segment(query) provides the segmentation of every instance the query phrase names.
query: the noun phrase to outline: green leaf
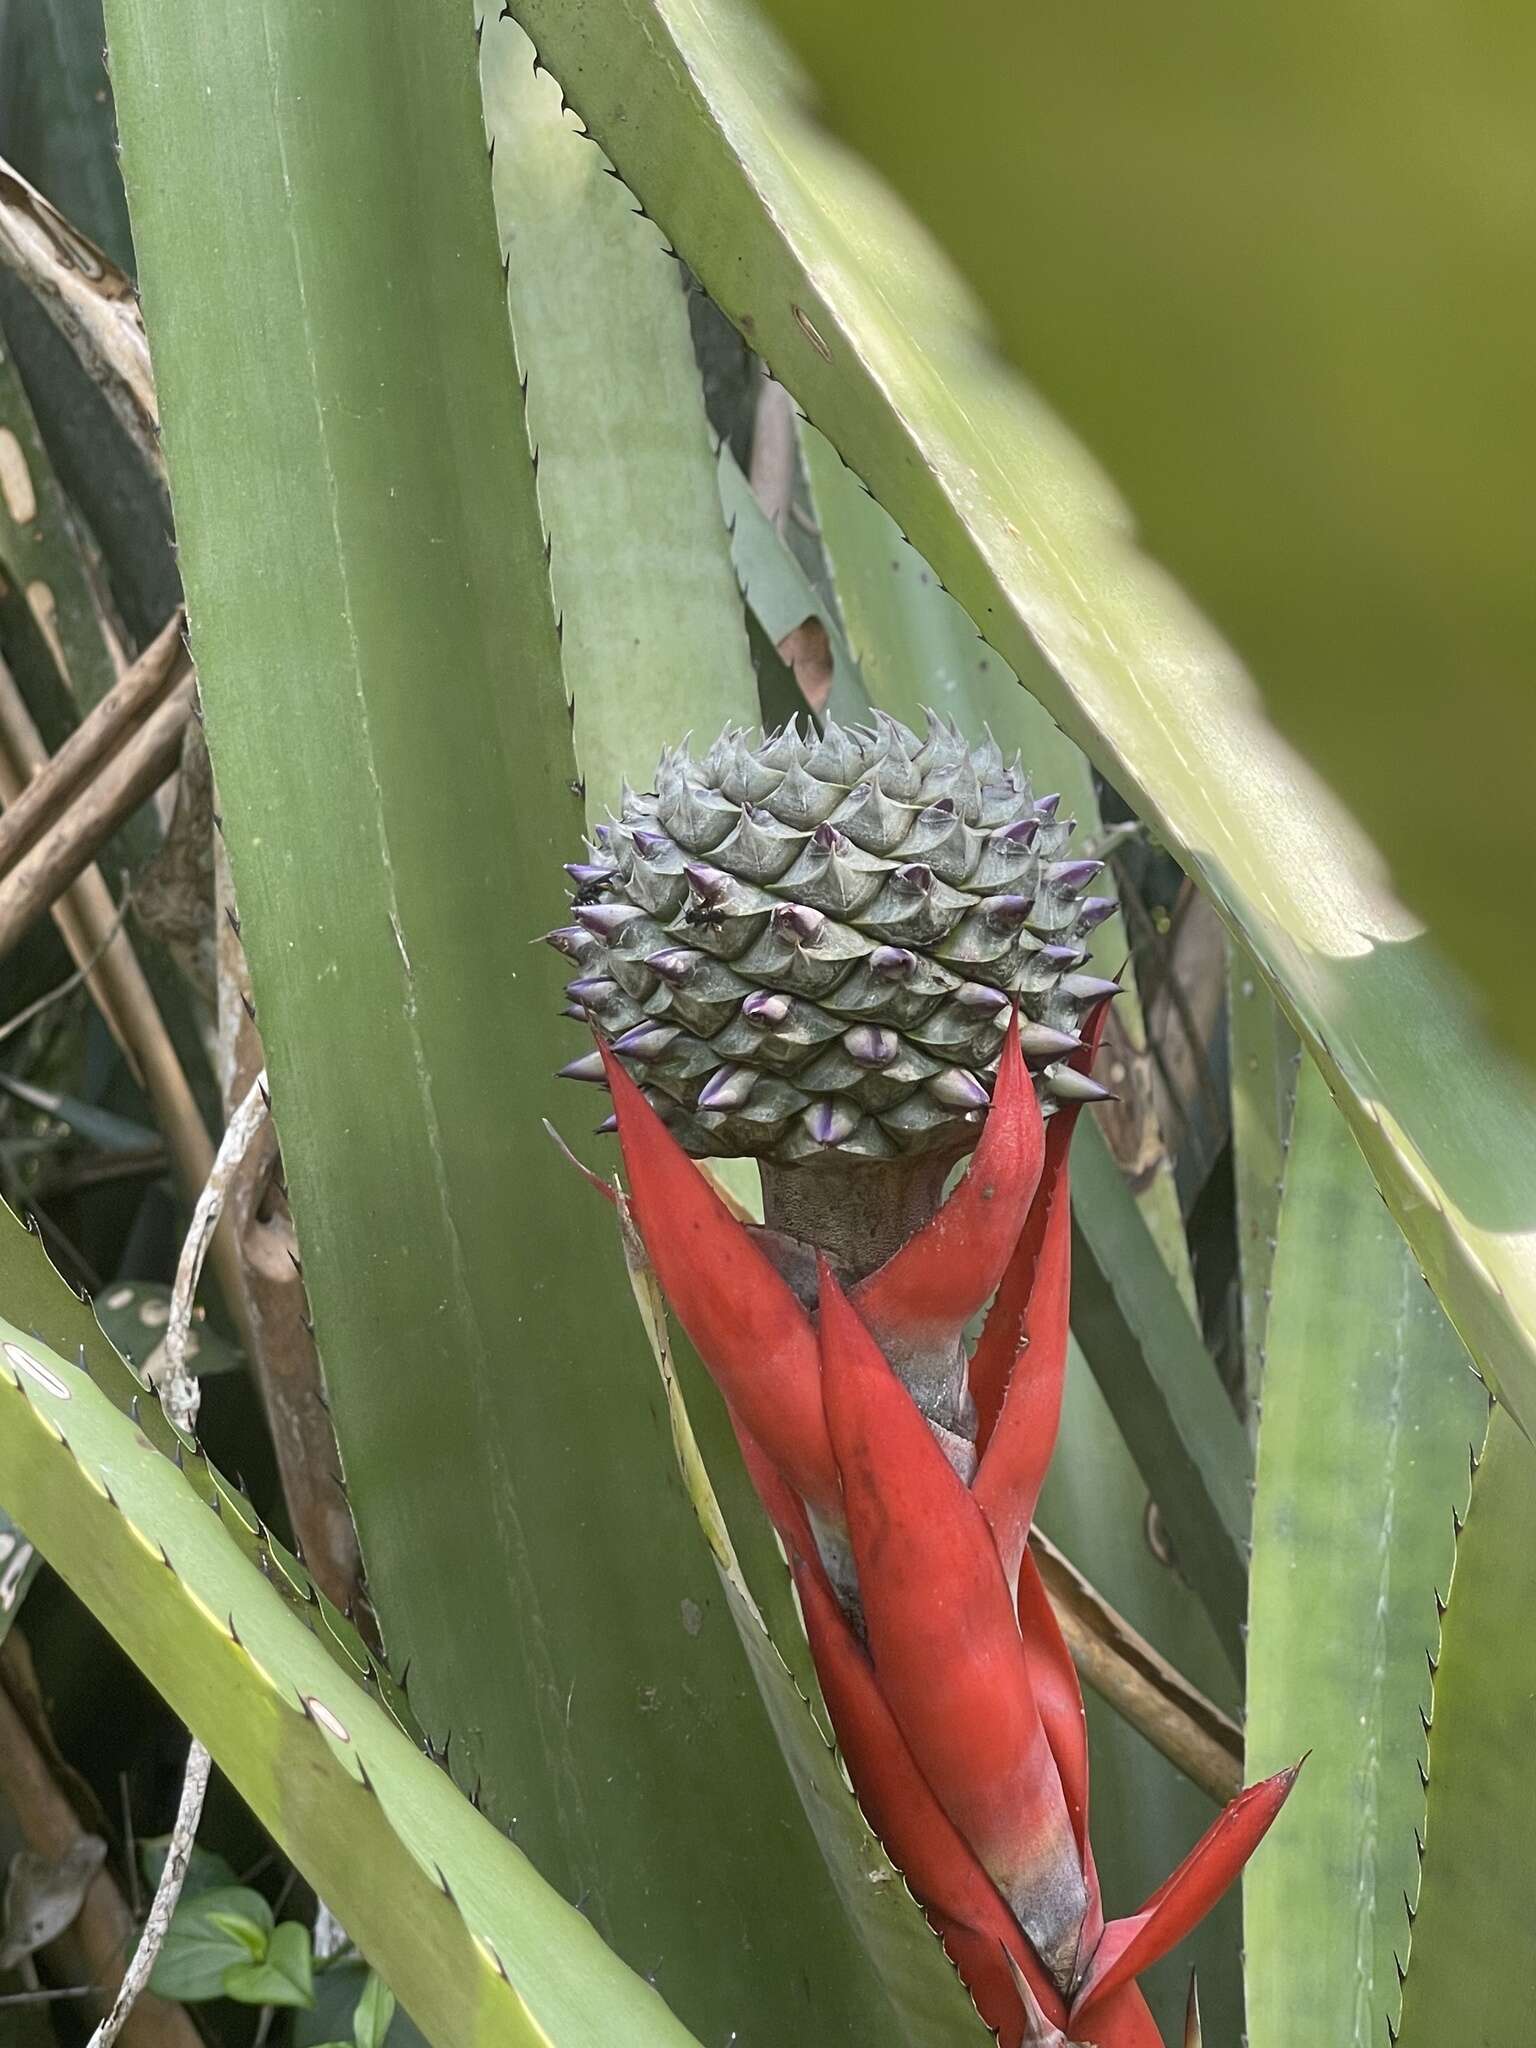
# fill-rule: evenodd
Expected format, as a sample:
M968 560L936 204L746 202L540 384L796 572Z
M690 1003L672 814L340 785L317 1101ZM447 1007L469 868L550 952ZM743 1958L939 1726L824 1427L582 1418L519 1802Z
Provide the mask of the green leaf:
M960 286L889 196L804 118L781 52L740 0L598 0L516 0L513 8L580 115L696 274L918 547L968 614L1139 814L1154 826L1249 948L1334 1085L1378 1182L1451 1319L1501 1398L1536 1432L1536 1099L1527 1076L1493 1050L1464 988L1383 888L1357 828L1261 719L1237 664L1176 590L1129 546L1127 516L1100 471L1042 406L1001 374Z
M271 1930L271 1914L267 1914L266 1925L258 1924L239 1912L231 1911L214 1911L210 1909L205 1913L209 1924L245 1951L249 1960L261 1960L267 1952Z
M0 1321L0 1496L14 1503L54 1566L197 1736L282 1849L340 1917L438 2048L604 2048L620 2039L642 2048L688 2048L693 2038L501 1833L480 1816L391 1718L378 1693L345 1676L318 1601L307 1624L278 1588L291 1565L262 1532L263 1571L242 1551L236 1494L213 1516L196 1482L207 1469L148 1402L137 1421L121 1413L88 1372L10 1321ZM0 1299L42 1309L34 1319L71 1343L87 1312L45 1267L36 1243L0 1211ZM93 1372L110 1375L94 1326L81 1340ZM183 1471L161 1446L181 1442ZM267 1909L258 1901L240 1907L254 1919Z
M313 1959L309 1929L291 1920L275 1927L263 1955L225 1970L223 1981L224 1995L243 2004L308 2008L313 2005Z
M91 1303L104 1335L126 1361L137 1368L147 1368L162 1345L169 1318L171 1289L159 1281L120 1281L94 1296ZM198 1379L243 1368L244 1358L238 1347L214 1330L199 1313L187 1335L187 1364Z
M1100 1131L1091 1119L1083 1119L1072 1146L1073 1331L1162 1516L1180 1571L1202 1600L1235 1671L1243 1668L1242 1625L1246 1609L1249 1448L1199 1332Z
M237 1885L235 1872L223 1857L194 1841L187 1860L181 1898L186 1903L200 1893ZM145 1884L152 1890L158 1886L170 1846L171 1836L165 1835L140 1839L137 1846L139 1866Z
M245 1887L227 1886L203 1891L179 1900L152 1973L150 1988L159 1995L183 2002L198 2002L224 1996L224 1974L264 1954L275 1922L271 1909L261 1894Z
M370 1971L363 1992L356 2005L353 2020L353 2038L356 2048L383 2048L397 2008L395 1997L378 1973Z
M479 46L487 125L495 146L492 177L518 361L526 380L527 425L538 456L538 499L551 543L551 578L563 623L561 657L590 820L600 820L618 805L622 779L649 788L661 750L692 730L704 745L729 723L753 724L757 715L756 689L727 541L716 507L709 434L678 264L562 102L555 80L534 68L532 47L510 16L488 9Z
M1471 19L1327 0L1262 10L1189 0L1170 10L970 9L959 20L922 5L769 0L811 73L821 118L883 171L976 287L1008 353L1093 450L1126 495L1142 546L1182 580L1248 662L1272 714L1363 820L1455 959L1489 991L1509 1039L1536 1054L1536 992L1523 949L1510 952L1505 895L1468 877L1529 873L1536 851L1525 771L1536 745L1528 650L1536 636L1536 589L1524 540L1536 407L1530 374L1536 293L1526 262L1536 141L1519 113L1536 89L1536 23L1524 7L1485 5ZM1428 820L1464 819L1448 861Z
M403 0L357 9L111 0L113 76L203 701L304 1270L372 1595L426 1731L495 1819L705 2039L761 2048L804 2035L807 2010L853 2048L870 2036L871 1980L794 1808L756 1693L668 1458L660 1392L637 1337L617 1249L593 1258L596 1199L542 1137L540 1118L577 1126L593 1098L553 1078L582 1042L559 1014L561 971L537 937L569 917L560 864L578 857L585 817L496 238L470 10Z
M832 678L826 708L839 722L857 722L867 716L870 700L834 608L819 595L807 573L769 517L726 442L722 441L717 454L718 497L729 533L733 564L742 594L765 635L775 648L808 619L816 619L826 633L832 664ZM802 700L790 708L803 715Z
M1295 1033L1241 945L1229 946L1228 999L1233 1173L1237 1229L1245 1379L1251 1406L1261 1383L1285 1153L1289 1143L1299 1055Z
M72 702L78 713L90 708L112 685L116 674L97 599L88 578L84 538L55 475L9 346L0 334L0 453L5 487L0 490L0 567L7 585L0 597L0 620L6 620L13 663L22 661L15 628L25 618L33 630L24 637L32 656L22 677L50 745L56 745L67 727L60 722Z
M353 2015L370 1977L368 1965L354 1954L338 1957L316 1968L315 2004L308 2012L296 2012L291 2023L294 2048L330 2048L340 2038L341 2048L360 2048ZM388 2036L388 2048L423 2048L423 2039L403 2009L397 2009Z
M1536 1999L1536 1951L1531 1942L1531 1899L1536 1896L1536 1778L1530 1763L1536 1744L1536 1632L1528 1625L1536 1606L1536 1451L1496 1406L1458 1545L1434 1684L1424 1856L1398 2035L1399 2048L1508 2048L1527 2037Z
M1434 1592L1448 1583L1454 1554L1453 1514L1466 1506L1469 1449L1486 1430L1486 1397L1390 1217L1316 1068L1308 1061L1300 1080L1279 1220L1262 1397L1253 1533L1246 1731L1249 1777L1259 1777L1313 1751L1281 1818L1244 1879L1245 1960L1250 2048L1291 2048L1300 2040L1326 2040L1331 2048L1380 2048L1399 1998L1393 1955L1405 1953L1404 1898L1417 1888L1416 1830L1423 1825L1422 1725L1439 1628Z

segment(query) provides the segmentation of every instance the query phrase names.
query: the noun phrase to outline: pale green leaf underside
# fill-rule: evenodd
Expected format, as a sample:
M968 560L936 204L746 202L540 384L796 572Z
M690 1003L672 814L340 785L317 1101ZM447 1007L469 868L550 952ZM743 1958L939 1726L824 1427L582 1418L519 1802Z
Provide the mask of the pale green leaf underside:
M1536 1895L1536 1627L1536 1452L1496 1407L1458 1547L1435 1682L1422 1879L1404 1986L1399 2048L1512 2048L1528 2039L1536 2000L1536 1941L1532 1934Z
M1375 1174L1444 1306L1486 1373L1530 1428L1536 1424L1536 1108L1529 1082L1493 1051L1462 988L1378 881L1374 856L1338 806L1265 724L1238 665L1178 592L1136 550L1116 493L1060 426L979 343L968 297L888 195L804 119L762 25L734 0L517 0L514 9L582 117L695 272L917 545L965 609L1120 790L1160 831L1250 947L1332 1079Z
M1381 2048L1399 1996L1393 1956L1407 1953L1406 1897L1417 1889L1415 1831L1423 1822L1421 1710L1429 1709L1429 1665L1440 1632L1434 1596L1448 1584L1455 1552L1452 1515L1466 1506L1470 1451L1486 1430L1486 1397L1378 1194L1316 1067L1306 1061L1301 1077L1279 1219L1264 1373L1253 1535L1246 1728L1249 1777L1257 1777L1313 1752L1281 1819L1244 1880L1248 2029L1251 2048L1287 2048L1313 2038L1335 2048Z
M562 101L554 78L534 70L532 48L516 22L492 8L483 17L480 58L498 227L507 268L514 343L525 385L529 432L538 456L539 503L551 544L551 577L562 624L561 657L589 820L618 809L621 781L650 788L660 751L692 731L704 747L729 723L755 724L758 702L739 597L717 505L709 434L678 264Z
M337 1663L249 1559L191 1482L79 1367L11 1321L0 1319L0 1496L14 1504L54 1566L194 1732L281 1847L337 1913L438 2047L609 2048L614 2038L678 2048L692 2040L652 1990L615 1959L582 1916L569 1907ZM1 1221L5 1305L50 1289L73 1314L64 1286L51 1273L12 1285L21 1263L43 1267L42 1251L7 1214Z

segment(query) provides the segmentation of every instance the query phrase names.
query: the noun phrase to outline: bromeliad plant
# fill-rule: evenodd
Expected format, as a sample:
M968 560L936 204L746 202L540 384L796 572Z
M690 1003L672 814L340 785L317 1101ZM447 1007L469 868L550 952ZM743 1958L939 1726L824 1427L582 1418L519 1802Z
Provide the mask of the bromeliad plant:
M1087 1073L1116 984L1083 974L1085 937L1114 906L1085 892L1102 863L1065 857L1073 826L990 741L976 752L932 714L925 740L887 716L867 730L724 735L703 760L665 755L652 793L632 793L576 864L573 921L549 937L580 969L565 991L599 1043L563 1071L609 1088L637 1226L665 1293L725 1398L753 1482L787 1553L822 1687L856 1792L1004 2048L1057 2043L1154 2048L1161 2038L1134 1979L1184 1936L1238 1874L1286 1799L1294 1769L1244 1790L1138 1914L1106 1924L1088 1829L1088 1757L1082 1694L1027 1540L1061 1418L1071 1295L1068 1151L1079 1108L1109 1093ZM734 1218L693 1159L740 1152L760 1158L767 1225L757 1230ZM968 1169L946 1195L951 1169L974 1147Z

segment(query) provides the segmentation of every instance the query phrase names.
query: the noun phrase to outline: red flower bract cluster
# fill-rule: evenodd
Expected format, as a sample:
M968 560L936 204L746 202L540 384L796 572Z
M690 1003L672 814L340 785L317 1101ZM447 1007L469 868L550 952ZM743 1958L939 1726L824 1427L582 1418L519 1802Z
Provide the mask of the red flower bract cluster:
M1139 1914L1105 1924L1088 1831L1088 1754L1081 1690L1026 1540L1057 1433L1067 1353L1070 1256L1068 1153L1076 1106L1061 1106L1045 1129L1013 1020L1000 1063L992 1104L967 1172L931 1219L880 1268L847 1290L823 1258L814 1319L750 1230L732 1216L607 1047L602 1049L637 1225L664 1292L727 1401L754 1482L789 1557L829 1712L863 1808L1005 2048L1084 2043L1096 2048L1159 2048L1161 2037L1134 1979L1188 1933L1240 1871L1287 1796L1294 1770L1244 1790ZM973 1447L927 1421L888 1361L951 1344L988 1301L992 1303L967 1370L977 1436Z

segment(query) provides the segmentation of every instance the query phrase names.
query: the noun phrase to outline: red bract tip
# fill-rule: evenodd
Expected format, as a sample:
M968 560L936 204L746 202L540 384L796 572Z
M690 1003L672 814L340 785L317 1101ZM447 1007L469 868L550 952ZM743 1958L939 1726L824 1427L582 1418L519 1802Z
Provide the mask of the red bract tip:
M824 1261L820 1261L820 1323L823 1389L876 1679L919 1770L1020 1921L1050 1973L1066 1983L1075 1965L1088 1897L1067 1806L1035 1700L1012 1597L984 1518Z
M1242 1869L1281 1809L1300 1769L1300 1764L1245 1789L1230 1803L1185 1860L1136 1916L1109 1923L1072 2006L1072 2025L1169 1952L1203 1919Z
M1013 1354L995 1424L981 1435L982 1457L972 1486L975 1496L991 1524L1005 1572L1017 1571L1058 1434L1067 1362L1070 1313L1071 1224L1069 1178L1066 1159L1071 1127L1058 1135L1059 1116L1051 1121L1043 1179L1019 1248L984 1330L969 1372L974 1399L979 1384L992 1391L1002 1359L1010 1348ZM1014 1306L1022 1295L1022 1314Z
M1084 1927L1084 1951L1090 1953L1102 1930L1088 1829L1089 1791L1089 1754L1086 1719L1077 1674L1046 1589L1032 1555L1027 1550L1021 1560L1018 1577L1017 1613L1035 1700L1059 1776L1085 1872L1089 1894L1089 1910Z
M635 1222L668 1301L730 1406L793 1487L827 1516L840 1520L837 1476L825 1427L815 1333L798 1300L740 1223L734 1220L606 1044L598 1043L614 1104Z
M1028 1316L1049 1220L1056 1207L1058 1184L1065 1181L1067 1156L1081 1104L1060 1104L1045 1128L1042 1165L1038 1187L969 1366L969 1386L978 1414L978 1448L985 1453L996 1425L1026 1336L1033 1338ZM1099 1004L1086 1029L1082 1049L1066 1063L1070 1069L1086 1074L1097 1056L1109 1010L1108 1001ZM1064 1289L1069 1277L1064 1269L1057 1279ZM1060 1187L1061 1206L1066 1210L1066 1188Z
M1040 1175L1044 1151L1044 1132L1039 1105L1020 1052L1016 1010L1006 1035L991 1106L968 1171L930 1221L854 1291L859 1313L876 1333L900 1332L904 1342L957 1333L996 1289L1023 1228Z
M814 1560L792 1553L792 1563L810 1644L829 1712L862 1808L886 1850L942 1933L951 1927L972 1937L976 1954L1002 1965L1003 1950L1012 1955L1044 2008L1063 2020L1066 2006L994 1886L926 1783L879 1689L870 1660L859 1645ZM951 1949L952 1957L981 2000L965 1961ZM1005 1968L1003 1981L1016 2008Z

